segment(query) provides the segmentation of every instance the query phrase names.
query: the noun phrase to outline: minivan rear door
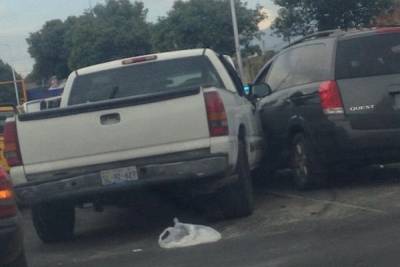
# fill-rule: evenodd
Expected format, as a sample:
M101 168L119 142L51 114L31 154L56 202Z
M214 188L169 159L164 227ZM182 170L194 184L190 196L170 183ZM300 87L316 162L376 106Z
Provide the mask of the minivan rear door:
M338 41L336 57L336 68L335 75L340 89L346 116L350 121L353 129L393 129L400 128L400 29L379 30L366 34L362 34L345 37Z

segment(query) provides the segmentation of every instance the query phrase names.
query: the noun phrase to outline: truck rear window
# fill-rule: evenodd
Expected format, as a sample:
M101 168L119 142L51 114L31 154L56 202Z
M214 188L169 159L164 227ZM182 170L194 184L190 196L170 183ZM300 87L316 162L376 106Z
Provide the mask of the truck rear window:
M192 57L136 64L116 69L108 70L86 75L78 76L75 80L70 93L69 105L73 105L134 96L163 92L182 90L195 87L221 87L222 83L216 71L208 59L204 56Z
M343 79L381 75L400 73L400 33L388 33L386 34L378 34L371 36L354 38L352 39L339 41L337 50L336 61L336 79Z

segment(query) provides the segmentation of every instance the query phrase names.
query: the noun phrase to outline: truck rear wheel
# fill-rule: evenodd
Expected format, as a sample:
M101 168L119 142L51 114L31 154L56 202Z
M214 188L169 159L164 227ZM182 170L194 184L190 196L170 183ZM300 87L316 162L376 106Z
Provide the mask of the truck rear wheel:
M240 140L239 143L239 152L237 165L236 172L238 176L237 180L221 189L218 196L221 211L222 215L226 218L232 218L248 216L252 214L254 206L253 192L253 188L251 178L250 169L247 156L246 147L244 142Z
M66 241L72 239L74 235L75 215L75 211L74 206L70 205L55 204L51 203L44 204L37 205L32 208L32 218L34 226L39 237L42 241L46 243L62 241Z

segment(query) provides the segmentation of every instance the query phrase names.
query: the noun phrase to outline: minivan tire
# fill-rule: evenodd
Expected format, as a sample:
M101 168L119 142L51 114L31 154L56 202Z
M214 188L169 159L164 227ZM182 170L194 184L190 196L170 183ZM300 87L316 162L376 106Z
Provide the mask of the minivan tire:
M246 150L246 146L243 140L239 140L238 149L238 157L236 171L237 176L237 180L224 187L219 191L218 196L218 200L221 212L223 217L227 219L232 218L243 217L248 216L252 214L254 208L253 187L248 159Z
M39 237L44 243L50 243L55 242L66 241L70 240L74 237L75 215L75 209L73 205L67 205L48 203L36 205L32 209L32 218L34 226Z
M291 152L291 164L293 175L293 180L296 187L300 190L307 190L312 189L323 186L326 182L326 174L318 158L310 141L303 133L299 133L294 135L292 139Z

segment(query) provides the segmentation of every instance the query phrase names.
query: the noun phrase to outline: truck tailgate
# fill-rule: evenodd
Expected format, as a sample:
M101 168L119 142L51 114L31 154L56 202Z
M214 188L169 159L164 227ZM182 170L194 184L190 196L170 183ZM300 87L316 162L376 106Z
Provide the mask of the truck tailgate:
M20 148L26 174L39 173L112 162L202 148L209 147L209 132L203 94L200 89L190 89L182 94L164 98L156 97L141 101L140 97L133 98L131 103L127 99L109 101L102 103L91 104L34 114L21 115L17 122L18 135L20 142ZM74 111L78 108L79 112Z

